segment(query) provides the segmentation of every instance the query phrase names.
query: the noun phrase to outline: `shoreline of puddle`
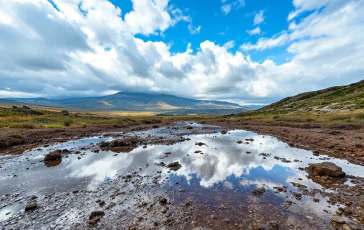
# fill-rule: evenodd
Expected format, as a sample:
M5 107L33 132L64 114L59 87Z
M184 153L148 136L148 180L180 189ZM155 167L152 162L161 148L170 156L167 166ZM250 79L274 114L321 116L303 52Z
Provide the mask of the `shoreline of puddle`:
M327 206L328 198L315 194L315 198L320 199L319 203L313 202L311 196L303 196L299 201L292 197L292 192L300 191L289 182L299 183L310 189L315 189L324 192L333 192L307 178L307 172L298 169L312 163L331 161L342 168L347 174L356 177L363 177L364 167L352 164L345 160L335 158L325 155L313 156L311 151L292 147L274 137L241 130L232 130L222 135L220 127L197 124L184 123L169 128L165 127L151 130L124 134L120 133L114 133L71 141L38 148L27 151L23 155L8 159L3 157L0 161L5 161L0 170L0 181L3 185L0 189L1 203L5 202L0 207L0 221L3 222L16 217L20 218L25 215L22 210L25 206L27 197L34 195L39 196L44 201L47 194L58 193L71 193L75 191L95 191L102 187L107 187L109 183L114 183L118 186L128 188L127 181L122 177L134 173L142 178L139 182L145 185L145 189L155 189L168 192L172 199L181 204L192 198L194 204L203 208L199 213L207 212L211 213L226 212L229 208L234 210L239 204L247 204L253 199L257 199L268 204L270 200L274 201L271 208L282 209L288 199L295 203L294 207L309 208L318 219L324 219L334 215L338 205ZM140 146L127 153L108 151L93 152L97 147L97 143L102 141L107 142L114 140L113 135L117 138L135 136L154 139L165 137L183 141L178 141L170 145L146 145ZM77 154L69 154L67 158L63 158L61 163L48 168L42 161L45 153L57 149L67 149L73 151L81 151ZM167 165L178 161L182 167L176 171L160 166L162 162ZM255 196L251 194L251 190L265 186L267 192L261 196ZM286 187L287 192L283 194L277 193L274 187ZM6 206L5 194L11 194ZM344 182L348 186L352 186L349 179ZM190 124L193 129L185 130ZM246 215L252 215L248 208ZM194 132L206 132L202 134L194 134ZM159 186L154 186L154 178ZM204 214L201 220L210 215ZM200 146L195 144L202 143L207 144ZM157 175L164 175L156 179ZM288 160L283 163L282 159ZM129 188L128 192L134 189Z

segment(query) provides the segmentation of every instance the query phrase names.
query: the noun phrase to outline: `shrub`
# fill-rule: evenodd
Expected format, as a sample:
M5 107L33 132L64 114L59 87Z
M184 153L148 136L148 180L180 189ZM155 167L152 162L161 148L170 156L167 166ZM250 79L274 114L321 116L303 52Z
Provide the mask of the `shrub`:
M73 120L69 119L65 120L63 123L65 127L66 125L66 127L70 126L75 122Z

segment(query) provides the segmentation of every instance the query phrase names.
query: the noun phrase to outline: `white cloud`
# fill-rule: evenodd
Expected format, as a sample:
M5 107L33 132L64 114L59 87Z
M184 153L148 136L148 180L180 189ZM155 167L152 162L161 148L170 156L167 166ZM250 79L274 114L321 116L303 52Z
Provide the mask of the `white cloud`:
M265 11L261 10L255 15L254 20L254 25L258 25L264 22L265 18L264 17L264 12Z
M238 9L244 6L245 6L245 0L222 0L223 5L221 7L221 11L226 15L230 13L232 9Z
M226 15L230 13L231 9L231 5L227 4L225 6L224 4L221 8L221 9L224 13Z
M305 11L314 10L318 9L328 4L329 2L329 0L293 0L293 4L296 9L296 10L291 12L288 17L288 20L292 20L293 19L303 12ZM332 2L336 2L335 1L332 1ZM337 2L339 2L340 1L336 1Z
M225 43L223 47L228 50L233 48L234 46L235 48L235 41L230 41L226 43Z
M201 26L194 27L192 26L194 25L190 24L189 23L188 28L191 34L199 34L201 29Z
M160 0L156 1L144 0L132 0L133 6L133 11L125 15L125 22L131 29L132 33L140 33L148 35L159 31L163 32L168 28L174 23L168 12L167 13L168 0Z
M236 43L231 41L223 45L207 40L201 43L198 49L193 51L190 44L185 52L171 53L169 44L138 39L134 35L140 33L147 35L162 33L180 21L185 21L196 33L201 27L193 27L190 17L175 8L168 6L168 1L154 0L133 2L133 11L125 14L125 21L120 17L122 10L112 5L109 1L83 0L79 10L79 0L54 1L60 11L56 10L47 0L33 0L11 1L0 0L0 80L2 89L10 88L12 90L0 90L0 96L29 96L34 95L43 97L64 96L93 96L118 91L160 92L195 98L212 99L249 100L270 100L310 90L357 81L364 77L364 44L364 27L363 22L364 2L353 0L328 2L322 10L313 12L298 21L291 21L287 29L269 38L260 38L256 44L247 43L240 46L244 52L230 52ZM244 53L251 50L263 50L278 47L287 47L286 58L277 63L269 59L257 62ZM302 1L295 1L296 10L313 8ZM143 24L136 16L144 14ZM232 3L227 0L224 4Z
M246 50L264 50L269 49L286 44L289 38L289 36L285 33L281 33L283 34L270 38L260 38L256 44L249 44L251 43L243 44L241 47L241 49Z
M260 27L256 27L255 29L251 30L247 30L247 33L251 35L258 35L262 32L261 31Z

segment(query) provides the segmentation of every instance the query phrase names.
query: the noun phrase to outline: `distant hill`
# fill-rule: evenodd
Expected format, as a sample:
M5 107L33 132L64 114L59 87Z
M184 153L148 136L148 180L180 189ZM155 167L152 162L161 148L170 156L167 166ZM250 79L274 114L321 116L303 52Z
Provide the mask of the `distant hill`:
M171 114L227 114L244 112L250 110L237 104L220 101L213 101L189 99L170 95L163 94L129 93L121 92L116 94L106 96L98 97L72 98L68 99L47 99L43 98L21 99L11 99L13 100L4 99L0 100L0 103L4 103L9 104L13 103L17 105L24 103L28 105L49 107L64 108L93 111L123 111L146 112L151 112Z
M359 82L352 84L344 86L337 86L321 90L310 92L303 93L292 97L288 97L282 100L262 108L257 111L262 112L303 111L319 111L328 112L347 111L360 109L364 109L364 80Z

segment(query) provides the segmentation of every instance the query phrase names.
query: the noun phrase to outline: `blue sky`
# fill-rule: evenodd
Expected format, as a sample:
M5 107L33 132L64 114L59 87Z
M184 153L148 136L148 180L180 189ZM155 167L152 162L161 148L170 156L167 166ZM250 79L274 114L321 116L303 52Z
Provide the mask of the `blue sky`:
M266 0L124 0L24 0L3 2L0 11L0 53L5 54L0 56L0 97L74 97L106 95L121 91L171 94L189 98L223 100L245 104L265 104L303 92L356 82L363 79L364 73L364 14L364 0L282 0L278 1Z
M200 43L206 40L210 40L218 44L223 45L230 41L234 41L237 45L230 50L235 53L239 48L238 44L242 44L248 42L255 43L261 36L270 37L286 29L287 29L287 15L294 10L291 0L280 0L278 4L274 1L268 0L248 0L244 1L244 5L240 7L233 7L229 13L225 14L221 9L223 3L219 0L201 0L197 1L189 0L175 0L170 2L170 5L180 9L186 14L191 15L194 27L201 26L201 33L191 34L188 28L189 22L181 22L170 28L161 35L140 35L136 36L146 41L162 41L171 45L171 53L184 52L188 44L191 43L191 47L195 50L199 48ZM268 57L276 61L281 62L287 58L289 58L289 54L284 53L284 46L276 49L268 50L261 52L244 52L250 55L256 60L263 62ZM122 9L124 15L132 10L132 3L128 0L113 0L112 3ZM264 11L264 21L258 25L254 25L254 16L261 11ZM261 29L261 35L249 35L246 31L254 29L259 26ZM235 1L227 1L226 3L232 3Z

